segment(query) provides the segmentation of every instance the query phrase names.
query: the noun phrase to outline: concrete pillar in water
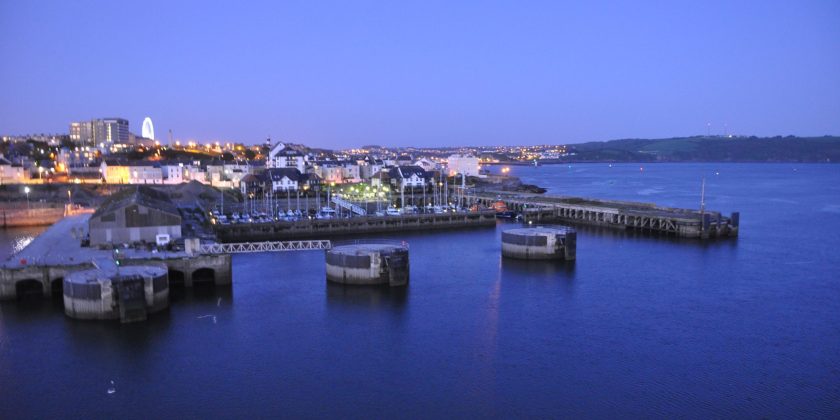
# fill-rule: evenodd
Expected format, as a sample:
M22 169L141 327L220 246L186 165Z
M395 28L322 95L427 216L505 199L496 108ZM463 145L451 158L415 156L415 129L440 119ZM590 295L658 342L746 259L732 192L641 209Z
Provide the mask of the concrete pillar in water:
M163 264L143 265L122 267L117 270L92 269L73 272L64 278L63 291L65 314L72 318L81 319L119 319L123 322L132 322L146 319L147 314L165 309L169 304L169 289L167 269Z
M528 228L510 229L502 232L502 253L503 257L531 260L575 260L576 234L571 228L559 227L538 227L536 228Z
M359 285L379 285L404 286L408 283L410 269L408 247L407 243L376 241L374 242L359 242L337 245L325 252L327 280L335 283Z

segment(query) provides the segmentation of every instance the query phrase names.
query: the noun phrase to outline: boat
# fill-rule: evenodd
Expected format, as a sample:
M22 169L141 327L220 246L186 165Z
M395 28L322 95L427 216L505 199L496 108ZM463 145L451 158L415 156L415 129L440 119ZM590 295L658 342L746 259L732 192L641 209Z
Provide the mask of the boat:
M512 211L508 210L507 206L503 201L499 200L493 204L493 208L496 212L496 217L501 218L512 219L516 217L516 213Z
M331 219L335 217L336 215L336 211L329 207L323 207L319 213L317 217L317 218L322 219Z

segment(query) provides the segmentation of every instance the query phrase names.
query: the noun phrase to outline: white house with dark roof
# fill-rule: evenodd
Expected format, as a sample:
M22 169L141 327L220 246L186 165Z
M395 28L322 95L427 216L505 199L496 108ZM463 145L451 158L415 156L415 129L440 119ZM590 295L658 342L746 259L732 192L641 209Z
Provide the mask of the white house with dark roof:
M306 155L299 151L288 147L283 143L279 142L270 149L266 162L266 166L269 168L295 168L302 173L305 172L307 160Z
M299 189L303 180L303 174L295 168L268 168L265 173L266 181L270 184L273 191L295 191Z
M426 172L421 167L412 165L410 166L399 166L391 168L388 173L391 184L400 189L408 188L423 187L429 178Z

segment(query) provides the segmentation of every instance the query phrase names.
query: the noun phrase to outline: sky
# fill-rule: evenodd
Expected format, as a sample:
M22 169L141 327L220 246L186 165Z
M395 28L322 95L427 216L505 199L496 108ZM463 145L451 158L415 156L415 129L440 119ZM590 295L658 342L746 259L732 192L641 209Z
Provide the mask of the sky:
M143 117L152 117L158 139L166 141L170 129L176 139L241 141L249 145L271 139L327 148L346 148L370 144L429 147L467 145L560 144L627 138L657 138L703 134L780 135L840 135L840 1L678 1L647 2L479 1L235 1L0 1L0 134L67 133L70 121L117 116L130 120L131 131L139 134Z

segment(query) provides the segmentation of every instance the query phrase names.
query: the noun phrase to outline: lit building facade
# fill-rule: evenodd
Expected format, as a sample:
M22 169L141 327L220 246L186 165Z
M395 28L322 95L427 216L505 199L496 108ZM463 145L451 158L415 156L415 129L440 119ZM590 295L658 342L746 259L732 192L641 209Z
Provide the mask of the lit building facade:
M128 120L120 118L104 118L88 121L70 123L70 139L80 145L84 146L108 148L113 144L121 144L129 142L129 124Z

